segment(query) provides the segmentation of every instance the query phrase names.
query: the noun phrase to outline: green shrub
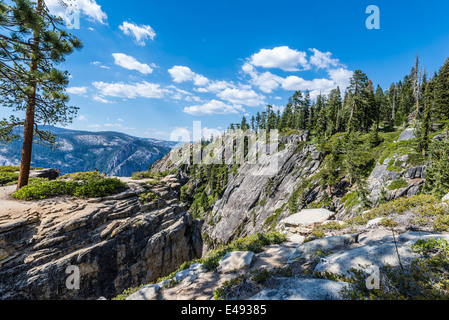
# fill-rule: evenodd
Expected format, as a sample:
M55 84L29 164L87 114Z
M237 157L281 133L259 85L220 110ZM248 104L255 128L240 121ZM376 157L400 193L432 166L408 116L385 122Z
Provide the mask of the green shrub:
M46 199L50 197L68 195L85 198L101 197L114 194L122 191L127 188L126 184L115 178L105 178L99 175L88 173L80 173L73 176L78 180L67 180L71 177L66 176L63 178L50 181L47 179L34 179L26 186L15 192L12 197L26 201Z
M148 203L153 202L159 200L159 196L155 193L151 191L147 192L146 192L139 195L140 202L144 204L144 203Z
M408 185L408 184L403 178L399 178L390 183L390 185L388 187L389 190L394 190L407 187Z
M85 182L91 180L100 180L104 178L105 177L98 172L92 171L94 172L82 172L67 174L61 177L61 179L63 179L75 181L80 181Z
M0 170L0 186L1 186L14 182L18 181L19 175L18 173L12 172L1 172Z

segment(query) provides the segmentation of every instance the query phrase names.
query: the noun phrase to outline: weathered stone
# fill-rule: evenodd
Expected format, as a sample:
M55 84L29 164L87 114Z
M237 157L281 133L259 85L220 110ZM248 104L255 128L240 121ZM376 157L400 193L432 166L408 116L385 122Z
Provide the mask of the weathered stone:
M46 178L50 180L55 180L59 175L58 171L55 169L44 169L40 170L33 170L31 171L29 176L32 177L42 178Z
M409 128L407 129L406 129L402 132L397 141L405 141L410 140L415 137L415 130L413 128Z
M280 229L287 227L307 227L312 226L316 224L322 223L332 217L335 213L326 209L305 209L296 214L290 216L280 221L278 227Z
M5 250L1 248L0 249L0 261L6 259L9 255L9 253Z
M410 243L391 242L380 242L373 244L363 246L349 250L343 251L333 254L321 259L315 269L315 272L322 273L330 273L348 276L350 275L349 270L352 269L364 271L373 267L381 267L387 265L394 267L399 267L401 262L404 266L409 264L418 256L410 249ZM397 257L399 253L400 259Z
M366 228L370 228L378 226L382 221L384 219L381 217L377 217L379 218L375 218L367 222L366 227Z
M129 296L126 300L152 300L156 297L158 293L161 288L158 284L151 284L153 285L148 285L143 287L133 294Z
M249 300L342 300L341 292L344 287L348 285L346 282L338 282L322 279L310 279L306 278L302 279L290 278L284 278L280 279L276 279L272 289L264 289L259 293L248 299Z
M0 224L0 253L0 299L97 299L101 296L111 298L121 293L127 288L154 281L173 272L184 262L200 257L202 252L201 223L194 219L173 193L168 200L161 203L162 208L155 208L151 211L142 209L138 201L139 186L134 186L131 181L128 192L101 199L98 203L74 198L69 200L57 198L43 201L38 204L26 204L32 209L9 213L0 212L0 221L10 221L6 224ZM79 290L70 290L64 285L68 275L65 270L71 265L79 267L82 284ZM39 212L32 211L33 205L39 208ZM12 213L17 218L9 218Z
M448 200L449 202L449 193L443 197L442 200L443 201L447 202Z
M218 266L217 271L222 273L238 271L242 271L250 268L255 256L254 252L244 251L233 251L227 253L220 261Z
M358 234L351 234L349 235L333 236L315 240L305 243L297 247L295 251L289 256L289 263L293 263L300 259L305 260L312 259L316 254L318 250L330 253L338 249L341 249L345 247L358 241Z

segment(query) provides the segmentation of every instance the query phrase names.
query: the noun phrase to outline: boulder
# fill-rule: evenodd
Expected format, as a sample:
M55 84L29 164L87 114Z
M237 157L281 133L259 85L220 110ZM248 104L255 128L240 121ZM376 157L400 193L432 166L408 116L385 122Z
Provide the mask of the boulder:
M293 263L300 259L304 259L308 260L313 258L317 251L321 250L326 252L330 252L341 249L345 247L358 241L358 234L349 234L347 235L333 236L315 240L306 243L297 247L295 251L290 255L288 263Z
M279 279L276 279L274 286L277 289L265 289L247 300L342 300L341 291L348 284L344 282L337 282L324 279L302 278L304 279L290 278L283 278Z
M397 141L407 141L413 139L415 136L415 130L412 128L408 128L410 129L406 129L402 132Z
M449 193L443 197L442 200L443 201L445 201L449 202Z
M335 215L335 213L326 209L320 208L322 209L306 209L301 211L286 218L281 220L279 224L280 229L287 227L307 227L322 223L330 218Z
M55 169L43 169L41 170L34 170L30 172L30 177L42 178L46 178L50 180L55 180L59 175L58 171Z
M238 271L243 271L249 269L254 261L255 255L253 252L245 251L233 251L227 253L220 261L217 271L222 273Z
M150 284L152 285L147 285L143 287L133 294L129 296L126 300L150 300L155 299L157 295L161 288L160 285L156 284Z
M382 221L384 219L381 217L377 217L379 218L375 218L367 222L366 227L366 228L370 228L378 226Z

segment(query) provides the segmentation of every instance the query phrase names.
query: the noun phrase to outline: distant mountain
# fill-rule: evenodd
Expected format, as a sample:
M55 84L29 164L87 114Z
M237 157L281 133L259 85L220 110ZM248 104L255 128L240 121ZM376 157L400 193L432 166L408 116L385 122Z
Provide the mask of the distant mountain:
M45 129L57 134L57 141L60 145L59 149L53 150L36 142L33 147L32 166L36 167L55 168L60 169L63 174L84 171L92 171L96 168L101 172L111 176L117 176L126 177L139 170L144 171L152 164L170 152L177 142L164 141L153 139L138 138L123 133L113 132L97 132L79 131L47 126ZM0 165L18 165L20 161L22 140L6 144L0 144ZM15 133L22 136L23 130L18 129Z

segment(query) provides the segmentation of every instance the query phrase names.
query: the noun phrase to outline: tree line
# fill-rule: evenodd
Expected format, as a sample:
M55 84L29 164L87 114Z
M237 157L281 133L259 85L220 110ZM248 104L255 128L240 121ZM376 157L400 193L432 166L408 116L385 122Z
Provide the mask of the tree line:
M244 116L241 123L231 124L228 128L257 131L262 128L268 131L275 129L284 132L292 129L303 130L308 130L321 138L325 139L341 132L366 132L373 131L374 137L377 130L411 124L415 129L420 151L424 153L429 149L429 134L432 129L432 123L446 123L449 118L449 58L447 58L443 66L430 77L422 67L418 55L415 64L412 68L410 74L406 75L403 80L392 84L388 89L383 90L380 85L375 86L365 73L360 70L356 70L351 77L349 86L343 94L338 86L328 94L319 94L313 102L308 91L296 91L289 99L283 111L274 111L273 106L268 105L264 111L252 116L249 121Z

